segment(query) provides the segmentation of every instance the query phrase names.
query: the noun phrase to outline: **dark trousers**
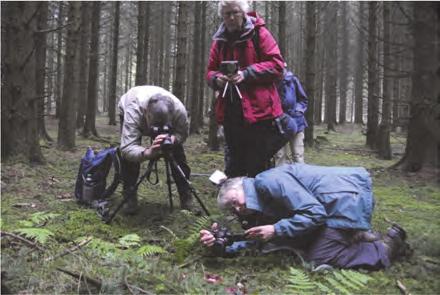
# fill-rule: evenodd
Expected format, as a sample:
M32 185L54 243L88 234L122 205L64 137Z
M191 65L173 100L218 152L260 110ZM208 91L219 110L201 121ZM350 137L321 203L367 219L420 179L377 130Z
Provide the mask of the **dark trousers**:
M130 193L132 188L134 187L139 177L140 171L140 162L135 162L129 161L122 157L121 162L121 178L123 182L123 187L124 193ZM186 181L179 171L171 164L171 170L172 176L176 184L178 192L180 197L180 201L184 202L192 197L189 191L189 187ZM189 179L190 175L190 168L187 163L185 153L182 144L175 144L171 152L172 157L177 165L181 168L186 178ZM120 114L120 119L121 129L122 131L123 118Z
M259 173L270 168L270 160L277 151L287 143L287 139L283 137L274 123L274 120L268 120L257 122L253 124L248 124L243 118L241 102L235 98L232 102L228 97L226 104L224 126L225 142L226 146L225 153L225 174L229 177L245 176L254 177Z
M121 177L123 182L123 186L124 192L129 192L130 188L134 187L139 177L140 171L140 162L132 162L127 160L123 158L121 162ZM178 170L171 164L171 170L172 176L176 184L180 199L182 203L191 197L188 185L184 178ZM180 166L187 180L190 176L190 167L187 165L186 158L182 144L175 144L171 153L174 159L176 164Z
M385 247L381 241L367 242L362 241L356 242L352 241L353 231L348 231L324 227L316 232L309 245L305 248L306 260L312 262L316 265L327 264L340 268L344 268L376 270L387 267L391 264Z

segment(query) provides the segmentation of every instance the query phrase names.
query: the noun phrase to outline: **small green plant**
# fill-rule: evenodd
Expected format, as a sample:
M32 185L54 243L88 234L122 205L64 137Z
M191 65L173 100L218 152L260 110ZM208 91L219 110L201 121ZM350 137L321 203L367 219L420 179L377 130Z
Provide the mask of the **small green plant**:
M54 236L53 232L43 228L21 228L14 231L26 237L27 238L32 239L36 241L41 244L45 244L48 241L49 237Z
M50 220L54 218L59 216L61 214L42 212L37 212L32 214L29 220L24 220L19 223L23 228L16 229L15 232L20 234L27 238L32 239L41 244L45 244L54 233L48 229L40 228L40 226L44 225Z
M323 293L330 294L344 294L348 295L357 292L361 292L366 286L371 277L365 274L350 270L339 270L331 272L327 272L324 277L321 276L316 279L323 279L324 282L314 281L308 274L302 270L293 268L291 266L288 281L288 287L292 292L300 294L307 294L316 293L316 289L318 289Z
M120 245L125 248L127 248L136 247L140 245L140 237L136 234L128 234L119 239L119 245Z
M167 253L167 251L161 247L156 245L142 245L136 252L137 254L144 257L156 255L163 254Z

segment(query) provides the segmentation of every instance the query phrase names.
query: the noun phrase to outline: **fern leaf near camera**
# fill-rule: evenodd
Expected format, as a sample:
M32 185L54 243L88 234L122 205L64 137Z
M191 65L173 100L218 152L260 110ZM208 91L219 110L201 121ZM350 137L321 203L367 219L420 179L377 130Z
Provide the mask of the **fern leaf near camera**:
M344 276L341 272L334 272L333 274L338 281L345 286L350 289L357 290L361 290L359 289L363 286L354 283L348 278Z
M310 279L308 275L304 272L298 269L296 269L292 267L290 267L290 271L288 279L288 287L292 292L297 293L304 294L311 293L316 287L314 283L310 281Z
M197 218L192 226L191 225L190 231L190 235L192 235L196 233L198 235L200 231L201 230L205 228L209 228L211 224L211 220L209 217L205 216L202 216Z
M56 217L60 216L60 214L43 212L36 212L31 215L31 219L30 220L34 225L38 225L46 222Z
M167 253L167 251L161 247L156 245L144 245L137 250L136 253L144 257L156 255L163 254Z
M135 247L140 245L140 237L136 234L128 234L119 239L119 245L120 245L125 248Z
M329 294L335 294L330 288L323 284L318 282L315 282L315 284L319 289L322 293Z
M26 237L27 238L32 239L36 241L41 244L45 244L50 237L54 235L54 233L46 229L40 228L20 228L22 229L17 229L16 232Z

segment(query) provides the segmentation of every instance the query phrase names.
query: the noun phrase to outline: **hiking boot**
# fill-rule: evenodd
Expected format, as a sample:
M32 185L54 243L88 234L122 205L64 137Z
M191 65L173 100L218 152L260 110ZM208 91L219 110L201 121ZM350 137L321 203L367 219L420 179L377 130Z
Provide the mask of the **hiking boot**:
M388 255L391 261L393 261L401 257L408 256L412 253L411 249L408 243L405 242L406 238L406 232L403 228L396 224L393 224L391 228L388 229L387 234L383 239L383 243L387 250Z
M124 204L122 210L123 213L127 215L132 215L136 214L139 209L138 204L137 193L132 193L126 198L128 198ZM126 193L124 191L124 199Z

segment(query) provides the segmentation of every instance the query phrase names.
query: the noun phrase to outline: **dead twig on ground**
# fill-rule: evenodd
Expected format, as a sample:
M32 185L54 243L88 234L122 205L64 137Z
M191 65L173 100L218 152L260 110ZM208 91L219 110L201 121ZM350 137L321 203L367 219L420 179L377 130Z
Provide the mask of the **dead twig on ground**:
M18 240L25 243L26 244L43 252L46 250L37 244L27 239L15 234L7 232L1 231L1 236L8 236Z
M102 284L100 280L97 280L84 275L75 273L68 270L57 267L56 269L59 271L69 275L81 281L81 280L87 284L89 283L99 289L101 288Z
M152 293L142 289L139 287L132 285L128 283L128 278L126 275L124 279L125 286L130 292L131 294L135 294L132 289L134 289L139 292L144 294L148 294L149 295L154 293Z
M405 295L411 295L407 289L400 280L397 280L396 282L397 286L401 292Z
M66 249L62 252L59 254L49 257L45 259L46 262L49 261L59 258L78 250L82 247L88 244L92 239L92 237L88 237L79 243L70 248Z

